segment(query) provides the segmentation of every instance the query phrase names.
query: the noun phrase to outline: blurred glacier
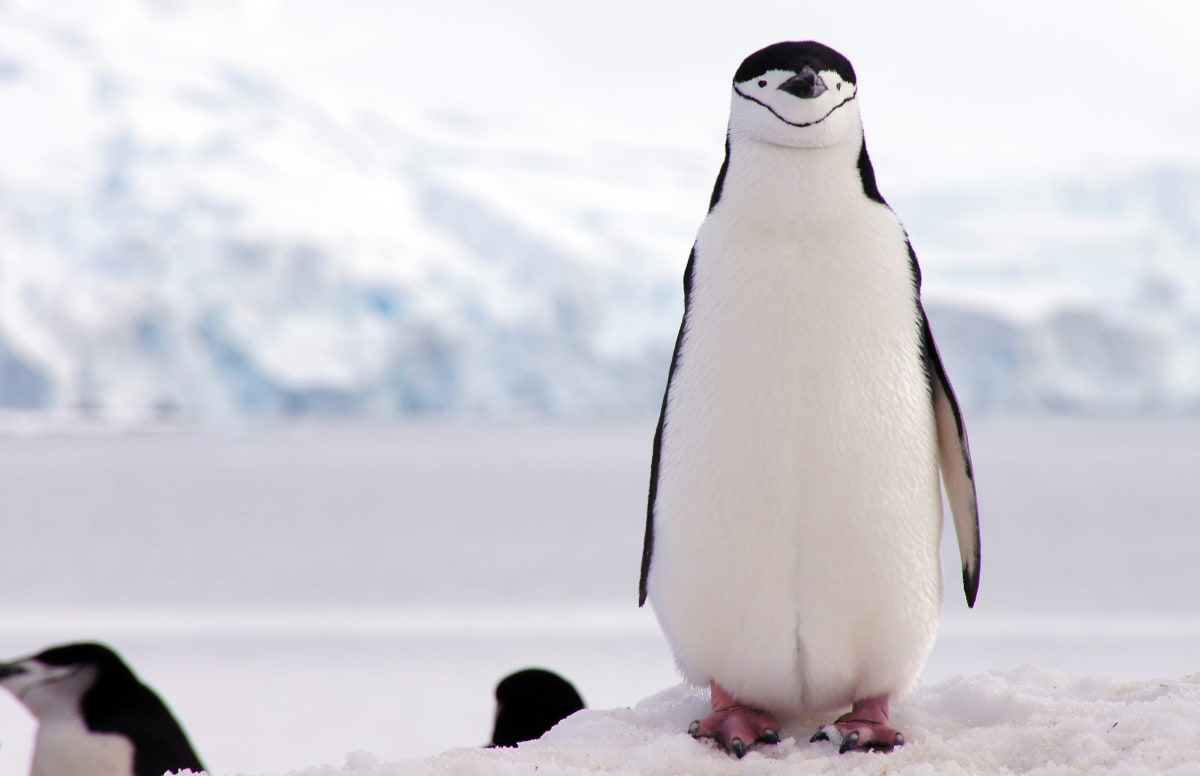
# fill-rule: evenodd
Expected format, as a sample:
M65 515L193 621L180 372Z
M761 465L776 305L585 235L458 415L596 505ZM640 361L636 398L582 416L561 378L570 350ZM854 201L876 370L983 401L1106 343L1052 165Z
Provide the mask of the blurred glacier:
M0 150L0 409L129 418L207 419L323 415L594 415L652 411L658 404L681 309L680 275L715 172L712 156L650 136L637 139L588 125L568 136L530 134L520 122L454 111L371 105L335 107L230 53L201 33L189 50L162 33L171 20L135 4L120 5L121 32L18 6L0 10L0 93L8 117ZM977 411L1194 411L1200 408L1200 169L1163 165L1119 174L985 188L882 188L908 227L924 269L926 302L944 358L964 404Z

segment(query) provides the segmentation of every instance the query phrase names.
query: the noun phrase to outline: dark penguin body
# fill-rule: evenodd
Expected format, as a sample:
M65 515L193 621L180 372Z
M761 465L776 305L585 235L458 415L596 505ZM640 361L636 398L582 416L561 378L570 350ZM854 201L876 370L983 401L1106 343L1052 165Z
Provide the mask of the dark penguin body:
M34 656L0 665L0 685L14 693L38 720L31 776L161 776L165 772L189 769L197 773L205 770L184 732L162 700L134 674L115 652L102 644L84 643L51 647Z
M853 707L874 721L872 731L854 731L854 744L899 744L899 734L886 727L887 700L912 688L934 641L941 604L940 540L944 481L958 535L967 601L973 605L978 583L979 547L974 481L965 428L920 300L920 271L904 228L879 191L863 136L855 72L846 57L817 42L775 44L748 57L735 73L726 155L685 271L685 307L654 442L640 597L651 601L681 669L692 684L712 686L715 719L697 721L695 735L712 736L739 754L756 740L778 740L778 722L730 710L748 708L790 715ZM733 718L741 750L722 724Z
M530 668L513 673L501 680L495 691L497 709L491 747L512 747L521 742L537 739L562 720L585 707L583 700L572 684L553 672L543 669Z

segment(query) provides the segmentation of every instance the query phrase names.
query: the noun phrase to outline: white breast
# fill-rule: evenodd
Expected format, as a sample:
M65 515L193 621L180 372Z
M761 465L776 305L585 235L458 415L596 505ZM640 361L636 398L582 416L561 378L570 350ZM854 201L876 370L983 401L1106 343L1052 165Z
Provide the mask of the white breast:
M31 776L130 776L133 772L134 750L128 739L118 735L89 733L79 717L70 717L42 721L37 730Z
M649 593L684 672L698 684L714 678L741 699L777 709L826 709L872 694L898 693L912 685L932 644L940 602L941 505L931 401L921 356L921 334L903 227L889 208L865 197L855 169L858 144L812 152L744 142L733 146L722 197L702 226L697 241L684 344L669 392L655 511L655 551L650 570Z

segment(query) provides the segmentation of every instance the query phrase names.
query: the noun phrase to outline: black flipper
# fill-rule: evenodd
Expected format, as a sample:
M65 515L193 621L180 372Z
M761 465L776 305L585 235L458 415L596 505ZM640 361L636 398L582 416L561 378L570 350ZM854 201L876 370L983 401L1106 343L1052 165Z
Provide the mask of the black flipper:
M940 359L924 309L918 303L923 327L924 347L935 417L942 479L951 507L962 564L963 584L968 606L973 607L978 590L981 552L976 493L973 475L973 469L966 429L951 385Z
M678 365L687 323L687 306L691 288L695 251L693 247L686 266L683 283L684 287L685 311L677 337L671 361L659 419L654 437L648 495L646 525L639 588L639 607L644 605L647 598L647 584L654 542L654 513L660 469L660 458L671 383ZM715 191L719 193L719 186Z
M647 517L639 586L639 607L644 605L647 598L647 583L654 543L654 512L660 468L660 458L671 383L678 365L687 324L695 258L694 244L685 269L683 280L684 300L684 313L676 341L668 373L668 377L653 444L647 511ZM725 146L725 156L710 197L708 212L712 211L720 201L730 161L730 144L727 134Z

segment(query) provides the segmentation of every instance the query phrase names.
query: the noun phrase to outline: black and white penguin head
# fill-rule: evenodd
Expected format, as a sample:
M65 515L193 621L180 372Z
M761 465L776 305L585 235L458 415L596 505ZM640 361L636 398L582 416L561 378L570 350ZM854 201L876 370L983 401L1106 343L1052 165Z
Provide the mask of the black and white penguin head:
M36 655L9 663L0 664L0 684L11 692L41 721L80 714L80 699L94 685L101 674L117 673L132 676L129 670L116 654L102 644L82 643L49 648Z
M35 655L0 665L0 686L12 692L40 722L32 772L50 774L88 774L92 776L157 776L167 771L191 770L198 773L205 770L181 727L159 697L143 683L111 648L98 643L75 643L48 648Z
M729 131L731 140L750 139L777 145L804 148L825 147L851 137L857 139L863 133L856 98L856 76L849 60L834 50L816 41L777 43L757 51L742 62L734 77Z

